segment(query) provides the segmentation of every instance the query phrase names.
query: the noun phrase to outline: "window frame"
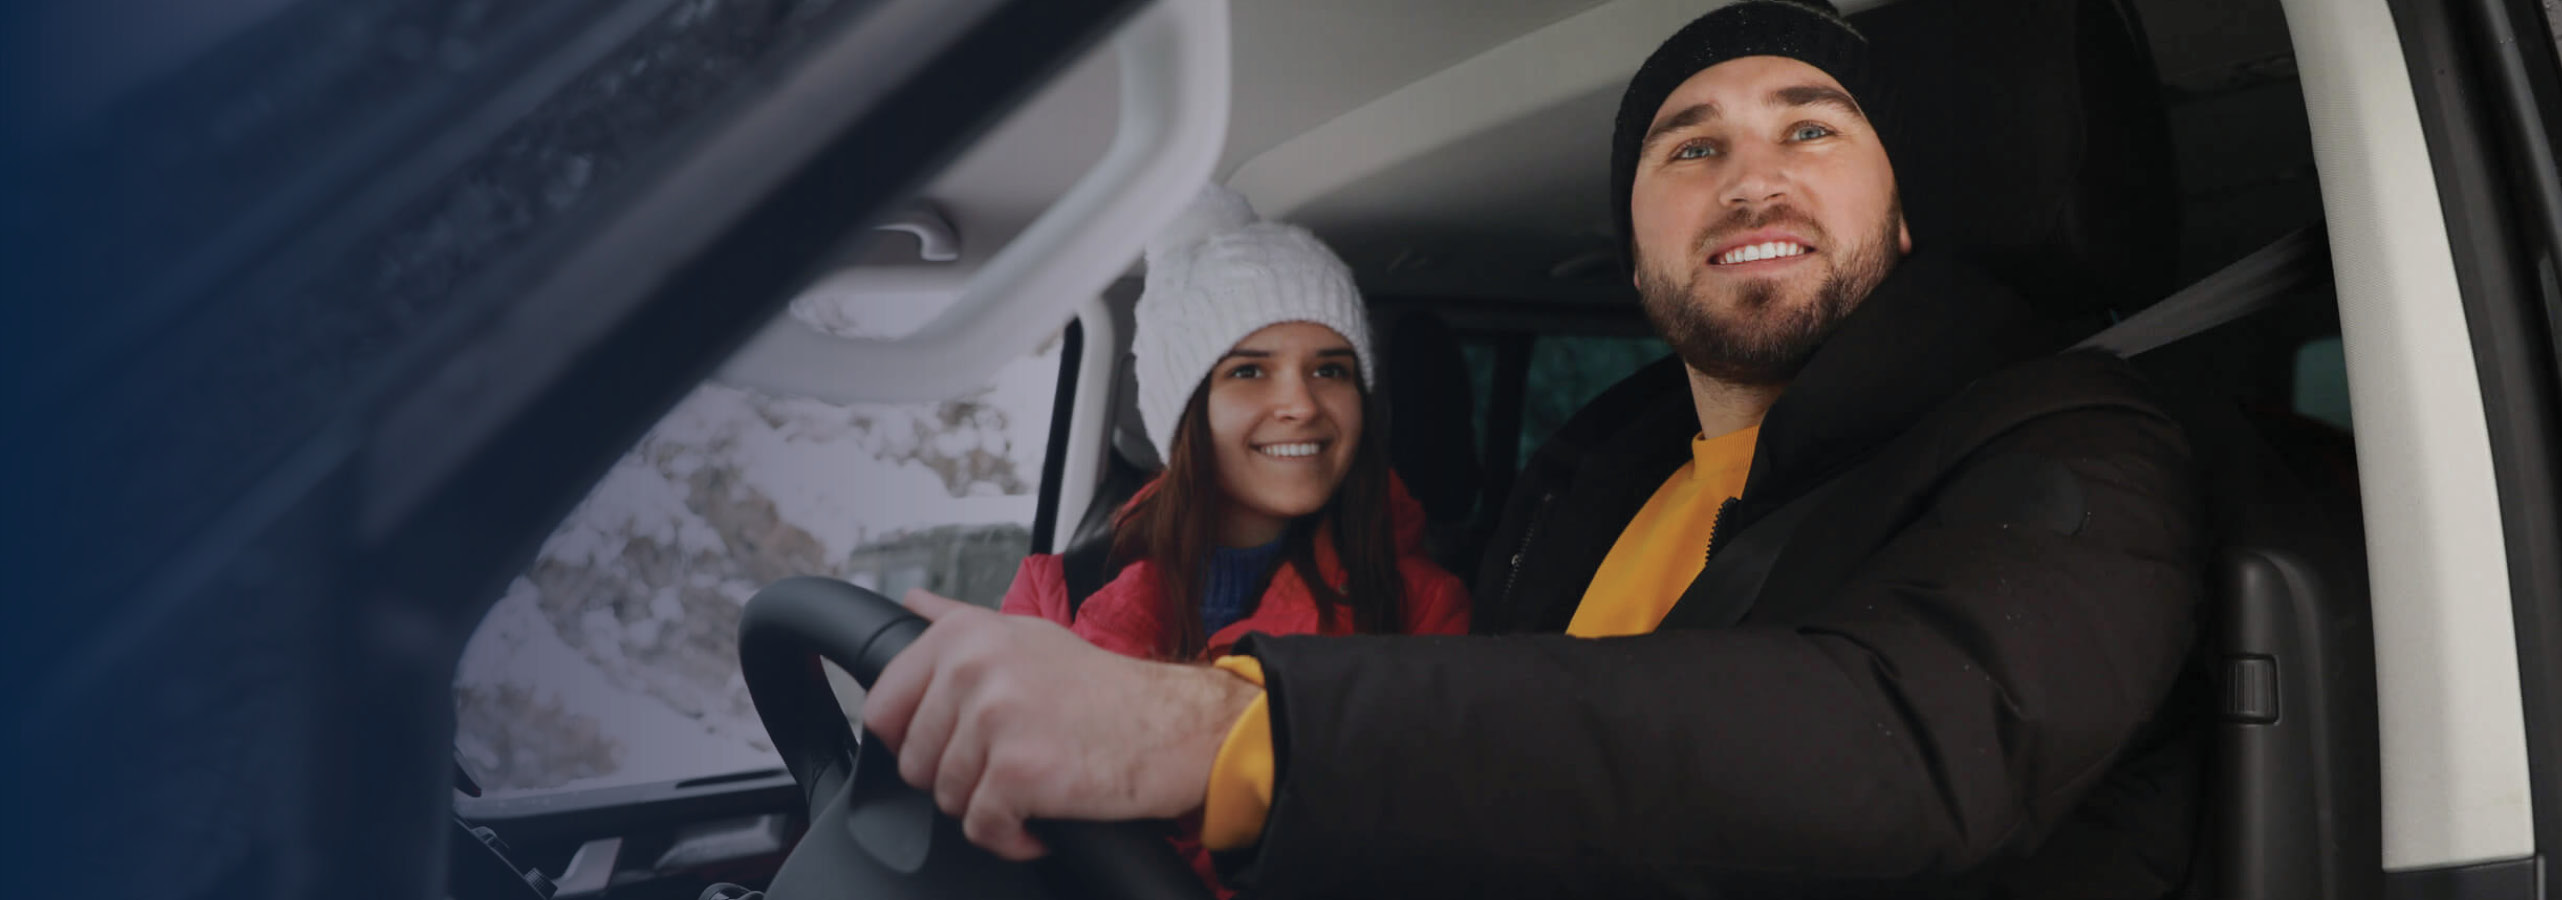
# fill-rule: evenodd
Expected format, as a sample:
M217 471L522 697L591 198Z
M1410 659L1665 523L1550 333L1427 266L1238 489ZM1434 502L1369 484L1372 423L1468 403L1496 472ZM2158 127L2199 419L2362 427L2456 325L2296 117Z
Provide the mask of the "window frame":
M1537 339L1544 335L1603 337L1657 337L1631 292L1622 300L1534 300L1436 296L1385 296L1372 299L1369 309L1373 322L1388 322L1409 311L1431 312L1441 318L1461 341L1490 341L1497 355L1487 394L1475 418L1483 430L1475 448L1485 477L1474 519L1488 527L1500 520L1519 472L1530 461L1519 452L1527 400L1527 387Z
M2562 171L2557 171L2555 141L2562 132L2562 45L2540 40L2523 25L2545 25L2531 4L2506 0L2464 0L2445 4L2391 0L2440 194L2485 407L2502 520L2526 735L2534 853L2529 859L2388 873L2393 888L2455 896L2501 896L2511 885L2562 893L2562 875L2544 860L2562 840L2562 553L2562 432L2562 297L2552 279L2562 258Z
M2395 839L2415 827L2466 833L2465 846L2487 846L2498 827L2476 799L2491 772L2446 772L2461 776L2466 797L2440 797L2432 810L2404 810L2395 824L2393 748L2386 753L2385 892L2452 897L2505 897L2562 891L2562 874L2543 861L2562 840L2562 557L2553 552L2562 542L2562 374L2553 363L2562 346L2562 304L2548 275L2539 291L2536 258L2548 269L2562 257L2562 173L2554 169L2554 135L2562 124L2550 41L2518 41L2517 21L2534 21L2534 9L2510 0L2462 0L2458 3L2382 0L2406 70L2447 242L2483 417L2501 546L2506 550L2506 602L2524 731L2529 856L2517 859L2434 859L2443 841L2412 841L2424 854L2405 849L2395 865ZM2309 20L2311 0L2288 2L2290 32ZM2352 396L2360 385L2360 351L2351 339ZM2325 181L2358 168L2351 164L2324 164ZM2378 618L2378 650L2390 647L2383 618ZM2465 597L2428 597L2440 605L2465 604ZM2356 405L2360 432L2368 425L2365 405ZM2395 297L2395 303L2424 303L2424 297ZM2394 733L2388 702L2384 730ZM2348 188L2372 193L2372 181ZM2430 815L2471 815L2435 822Z

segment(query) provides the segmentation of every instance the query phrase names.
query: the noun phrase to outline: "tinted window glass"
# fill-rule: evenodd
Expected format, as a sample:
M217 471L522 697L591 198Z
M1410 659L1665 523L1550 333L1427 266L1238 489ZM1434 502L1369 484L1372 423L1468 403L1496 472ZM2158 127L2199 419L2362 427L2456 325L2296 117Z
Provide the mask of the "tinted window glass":
M1578 410L1595 396L1643 366L1670 354L1669 346L1656 337L1541 335L1533 345L1524 399L1519 458L1525 460Z
M1587 402L1634 371L1671 353L1670 348L1659 338L1650 336L1545 334L1528 337L1531 353L1521 400L1520 426L1515 435L1517 468ZM1497 392L1511 387L1496 384L1502 343L1526 336L1505 332L1477 332L1463 336L1462 349L1468 365L1471 389L1480 414L1476 417L1477 447L1487 447L1485 431L1497 417L1491 412L1501 406Z
M2343 342L2337 335L2313 340L2298 347L2295 356L2292 383L2292 408L2298 414L2347 430L2352 427Z

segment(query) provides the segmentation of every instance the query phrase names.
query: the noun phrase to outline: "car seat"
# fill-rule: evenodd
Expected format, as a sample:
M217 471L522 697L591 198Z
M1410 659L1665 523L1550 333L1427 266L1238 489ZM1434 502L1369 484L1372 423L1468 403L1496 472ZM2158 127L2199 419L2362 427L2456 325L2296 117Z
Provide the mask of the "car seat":
M2210 553L2199 652L2166 714L2121 763L2156 773L2159 790L2206 791L2193 821L2091 821L2068 824L2053 840L2079 840L2074 829L2193 828L2199 843L2186 872L2082 873L2094 885L2144 876L2217 900L2374 897L2381 868L2372 643L2354 486L2323 475L2338 468L2282 455L2263 438L2273 423L2253 420L2175 351L2142 358L2187 430L2201 471ZM2063 319L2099 326L2166 295L2177 270L2178 203L2165 105L2139 21L2126 0L1904 0L1851 17L1871 42L1879 81L1895 92L1875 103L1917 244L1962 254Z
M1382 365L1391 465L1427 515L1427 554L1449 572L1474 572L1486 536L1472 530L1471 521L1485 487L1484 470L1478 455L1474 397L1468 365L1457 336L1439 315L1424 308L1399 313L1383 330Z
M2179 195L2167 110L2148 45L2127 0L1904 0L1850 17L1869 38L1881 97L1866 99L1897 170L1898 187L1916 246L1956 250L2050 310L2065 316L2131 312L2171 292L2179 243Z
M1070 621L1086 599L1118 573L1109 567L1114 521L1120 510L1162 467L1136 413L1134 368L1124 364L1116 389L1121 395L1112 407L1125 413L1111 424L1111 445L1106 454L1105 470L1097 484L1095 493L1060 550Z

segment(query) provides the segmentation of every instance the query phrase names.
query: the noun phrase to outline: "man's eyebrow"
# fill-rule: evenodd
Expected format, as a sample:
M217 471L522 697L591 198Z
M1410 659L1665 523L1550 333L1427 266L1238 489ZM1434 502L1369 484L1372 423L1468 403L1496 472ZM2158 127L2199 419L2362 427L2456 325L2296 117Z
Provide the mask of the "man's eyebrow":
M1337 347L1319 351L1317 355L1321 357L1349 357L1357 355L1351 347Z
M1641 155L1667 134L1698 125L1720 116L1721 111L1715 103L1703 102L1686 107L1658 121L1652 125L1641 142L1639 150Z
M1814 106L1831 106L1865 121L1864 113L1852 98L1840 90L1828 86L1816 84L1803 84L1774 90L1768 97L1766 102L1775 106L1795 107Z
M1243 348L1235 348L1222 355L1221 360L1232 358L1249 358L1258 359L1269 358L1273 355L1272 351Z

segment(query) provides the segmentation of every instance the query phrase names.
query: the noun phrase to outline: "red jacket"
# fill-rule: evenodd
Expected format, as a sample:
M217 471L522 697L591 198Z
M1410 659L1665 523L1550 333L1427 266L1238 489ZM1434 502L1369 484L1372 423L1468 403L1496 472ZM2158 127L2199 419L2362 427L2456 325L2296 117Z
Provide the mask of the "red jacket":
M1155 565L1146 559L1132 564L1088 597L1071 622L1062 557L1044 554L1026 557L1002 603L1003 613L1039 616L1065 625L1096 646L1132 657L1159 658L1169 630L1160 610L1159 580ZM1404 593L1400 634L1464 634L1468 631L1469 605L1464 583L1423 556L1424 513L1399 480L1392 478L1389 505ZM1352 633L1348 616L1321 623L1316 601L1294 567L1284 562L1274 574L1253 613L1209 636L1204 660L1223 655L1248 632L1282 635ZM1315 549L1322 577L1340 585L1346 577L1327 532L1321 532ZM1153 481L1138 496L1154 489Z
M1062 557L1055 555L1033 555L1024 560L1001 606L1004 613L1039 616L1063 624L1096 646L1132 657L1160 658L1168 629L1158 604L1161 593L1155 565L1145 559L1127 566L1112 581L1094 591L1070 621ZM1404 591L1401 634L1466 634L1469 626L1469 605L1464 583L1423 556L1424 513L1399 480L1391 478L1390 515ZM1253 613L1209 636L1203 659L1217 658L1250 631L1276 635L1352 633L1348 615L1321 623L1315 599L1294 568L1285 562L1276 571ZM1221 899L1235 894L1218 880L1208 851L1198 843L1199 822L1187 819L1172 843ZM1321 532L1315 547L1319 572L1338 585L1346 578L1327 530ZM1152 481L1136 496L1144 496L1156 486Z

